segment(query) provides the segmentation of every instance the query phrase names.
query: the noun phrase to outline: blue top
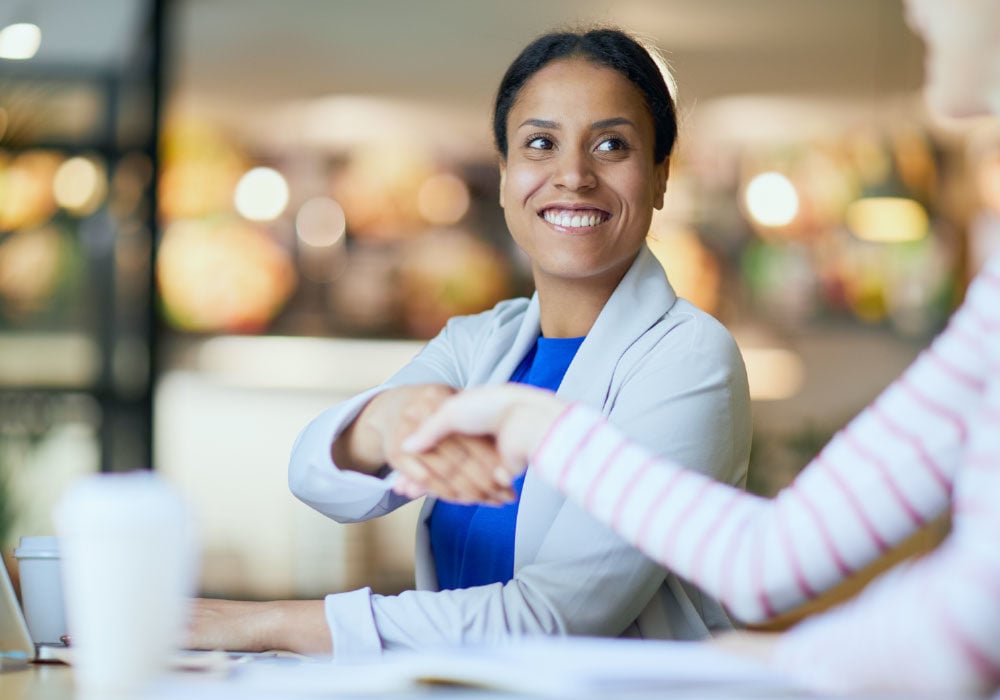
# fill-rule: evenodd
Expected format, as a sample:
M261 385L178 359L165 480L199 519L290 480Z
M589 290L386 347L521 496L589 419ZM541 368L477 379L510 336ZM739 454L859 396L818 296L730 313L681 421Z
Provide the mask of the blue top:
M501 506L479 505L462 505L439 500L432 509L428 523L430 541L440 589L457 589L494 583L507 583L513 576L514 546L517 512L524 478L523 474L514 481L515 501ZM539 338L512 375L510 381L552 390L557 390L584 337L570 338Z

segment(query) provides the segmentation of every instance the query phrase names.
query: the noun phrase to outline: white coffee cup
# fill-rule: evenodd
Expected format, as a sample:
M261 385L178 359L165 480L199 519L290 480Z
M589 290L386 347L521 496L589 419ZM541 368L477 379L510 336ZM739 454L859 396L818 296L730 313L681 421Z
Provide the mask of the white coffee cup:
M60 554L58 538L51 536L25 536L20 538L19 545L14 551L14 556L18 561L22 606L31 637L35 644L58 644L67 632L62 585Z
M131 695L163 672L172 653L180 646L186 627L187 602L194 588L195 552L191 515L178 495L151 471L89 475L70 488L56 508L55 519L61 545L67 620L72 640L76 684L84 696L105 697Z

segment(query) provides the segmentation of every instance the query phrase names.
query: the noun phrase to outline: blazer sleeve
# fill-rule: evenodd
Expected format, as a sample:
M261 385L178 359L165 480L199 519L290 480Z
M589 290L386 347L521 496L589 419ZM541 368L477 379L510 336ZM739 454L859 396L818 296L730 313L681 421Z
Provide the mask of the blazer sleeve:
M659 566L537 478L524 486L535 490L531 498L549 499L554 515L536 525L544 529L533 553L518 552L519 561L527 558L508 583L445 591L409 591L393 597L355 591L327 596L327 610L336 656L436 644L482 643L529 635L573 635L618 636L632 624L663 584L665 573ZM701 471L714 475L743 474L729 463L735 457L745 467L748 449L749 406L743 364L728 333L694 342L686 330L657 344L657 358L635 364L635 371L616 386L614 401L608 404L613 419L628 422L630 432L664 454L681 456ZM518 528L536 526L519 518Z
M467 384L467 371L489 320L487 316L455 318L403 368L381 385L333 406L320 414L301 431L292 448L289 466L288 482L291 492L303 502L339 523L356 522L383 515L406 503L408 499L391 492L391 485L383 478L339 469L333 460L331 451L334 441L354 421L366 404L379 393L393 387L412 384L435 383L461 387Z

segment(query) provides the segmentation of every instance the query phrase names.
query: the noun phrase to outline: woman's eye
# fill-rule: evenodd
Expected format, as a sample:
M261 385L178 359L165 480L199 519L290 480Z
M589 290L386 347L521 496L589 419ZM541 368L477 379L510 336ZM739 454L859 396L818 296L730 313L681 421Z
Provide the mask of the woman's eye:
M603 140L598 144L597 149L599 151L615 151L624 150L627 148L627 144L622 139L616 138L608 138Z
M532 149L547 150L552 148L552 143L547 137L533 137L526 143L527 147Z

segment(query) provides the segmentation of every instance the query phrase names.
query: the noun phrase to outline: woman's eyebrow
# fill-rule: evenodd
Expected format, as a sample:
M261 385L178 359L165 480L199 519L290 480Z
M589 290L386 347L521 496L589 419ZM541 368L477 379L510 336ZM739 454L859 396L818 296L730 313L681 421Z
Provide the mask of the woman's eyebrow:
M616 117L598 121L591 124L591 130L597 130L609 128L617 126L626 125L636 128L635 124L629 119L622 117Z
M518 125L518 129L525 126L533 126L538 128L551 129L558 129L559 125L558 122L548 120L534 119L528 119Z
M617 126L627 125L636 128L635 123L624 117L616 117L597 121L591 124L591 130L597 130L611 128ZM555 130L560 128L560 124L555 121L531 118L522 122L518 127L531 126L538 128L551 129Z

